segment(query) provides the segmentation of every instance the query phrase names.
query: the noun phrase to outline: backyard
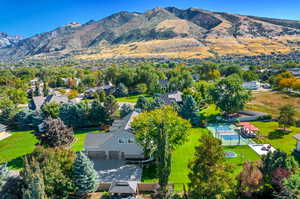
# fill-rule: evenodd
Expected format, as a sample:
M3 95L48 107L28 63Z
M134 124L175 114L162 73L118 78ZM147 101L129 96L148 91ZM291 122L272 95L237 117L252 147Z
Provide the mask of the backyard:
M134 95L126 97L122 97L118 98L115 99L119 102L125 102L136 103L139 97L142 96L146 97L147 99L151 99L152 97L148 95L144 94L139 94L141 95Z
M296 141L293 137L293 135L300 133L300 127L290 127L289 129L293 131L289 133L283 133L282 131L278 131L278 123L276 122L252 122L253 125L260 129L259 134L263 136L263 138L257 142L262 142L265 144L270 144L277 149L279 149L284 152L291 154L296 145Z
M188 141L183 145L179 147L173 152L172 157L172 163L171 174L169 179L170 183L174 183L176 189L182 190L182 185L189 182L188 175L189 172L188 165L189 162L194 156L195 147L199 145L199 139L204 133L208 133L208 129L198 128L193 128L190 133ZM238 156L234 158L228 158L227 160L229 164L233 166L233 175L236 176L242 169L243 164L246 160L253 161L258 160L259 156L248 146L227 146L223 149L236 152ZM155 167L151 166L143 170L143 175L142 182L153 182L157 180L155 176Z
M0 142L0 163L8 162L9 167L12 169L21 169L23 166L23 162L21 157L32 152L34 149L37 142L36 138L35 137L32 132L33 131L18 131L16 132L12 132L12 136L9 137L1 141ZM96 133L100 132L100 130L94 129L80 129L82 130L77 130L73 133L75 133L75 141L71 148L74 151L78 151L83 150L84 143L87 133Z
M295 106L296 112L296 117L300 119L300 98L298 97L293 97L286 94L272 91L261 91L257 92L252 92L252 95L253 99L246 105L246 109L255 111L264 112L272 115L276 117L279 115L279 108L283 106L283 105L290 104Z

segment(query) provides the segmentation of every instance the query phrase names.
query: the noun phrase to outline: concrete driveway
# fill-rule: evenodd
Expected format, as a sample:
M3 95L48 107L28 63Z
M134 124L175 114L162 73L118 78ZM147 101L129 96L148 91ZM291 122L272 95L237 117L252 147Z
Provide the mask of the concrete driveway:
M136 181L140 182L141 181L142 173L142 168L136 165L132 165L132 164L129 165L124 162L126 161L118 160L100 160L91 159L94 163L94 167L98 174L101 182L106 183L110 183L114 181Z

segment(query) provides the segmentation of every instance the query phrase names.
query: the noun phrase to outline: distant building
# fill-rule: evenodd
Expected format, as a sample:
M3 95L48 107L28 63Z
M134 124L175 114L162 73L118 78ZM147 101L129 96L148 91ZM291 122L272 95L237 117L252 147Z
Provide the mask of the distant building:
M46 96L48 97L38 96L32 97L32 99L29 104L29 108L33 110L40 110L45 103L49 103L54 102L59 104L68 103L70 101L67 96L63 95L51 94L53 95Z
M175 103L181 103L182 101L182 97L183 93L179 91L175 91L177 92L163 94L159 96L160 100L165 104L167 105L171 105Z
M249 82L245 82L243 83L243 87L248 90L258 90L260 87L260 83L257 81L251 81Z

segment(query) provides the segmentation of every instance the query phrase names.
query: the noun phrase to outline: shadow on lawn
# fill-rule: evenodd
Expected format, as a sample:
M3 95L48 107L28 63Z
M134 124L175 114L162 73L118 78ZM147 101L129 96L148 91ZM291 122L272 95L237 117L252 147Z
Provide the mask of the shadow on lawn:
M17 170L21 169L25 166L24 165L23 157L19 157L17 158L16 158L8 162L8 167L13 168L11 169Z
M276 130L271 132L270 132L268 136L268 137L270 140L275 139L279 139L283 138L283 136L287 135L291 132L282 131L284 130Z
M74 130L74 133L75 135L84 134L95 131L101 132L104 131L98 128L85 128L83 129L78 129Z

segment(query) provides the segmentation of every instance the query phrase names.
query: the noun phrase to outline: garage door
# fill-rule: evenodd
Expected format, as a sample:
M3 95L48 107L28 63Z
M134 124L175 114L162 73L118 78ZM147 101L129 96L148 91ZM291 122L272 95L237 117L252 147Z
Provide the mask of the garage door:
M109 151L109 159L115 159L116 160L120 159L120 151Z
M105 151L89 151L88 154L89 157L95 159L106 159L106 155Z

